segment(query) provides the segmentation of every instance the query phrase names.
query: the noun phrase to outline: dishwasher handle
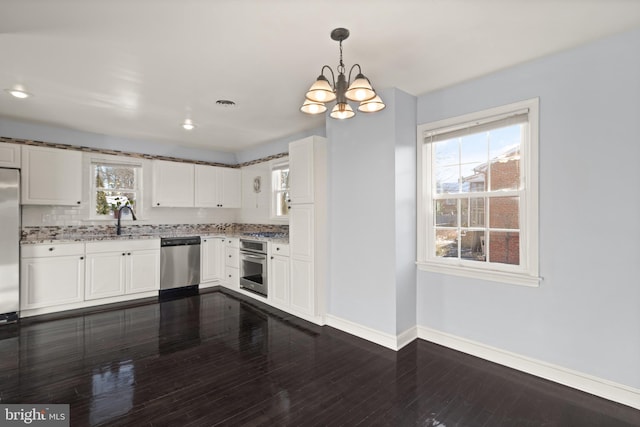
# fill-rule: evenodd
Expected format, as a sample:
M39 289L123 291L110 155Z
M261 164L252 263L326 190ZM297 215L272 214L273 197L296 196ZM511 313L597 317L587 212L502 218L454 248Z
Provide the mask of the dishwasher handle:
M164 238L161 239L161 247L174 246L197 245L201 245L201 240L199 236L195 237L186 237Z

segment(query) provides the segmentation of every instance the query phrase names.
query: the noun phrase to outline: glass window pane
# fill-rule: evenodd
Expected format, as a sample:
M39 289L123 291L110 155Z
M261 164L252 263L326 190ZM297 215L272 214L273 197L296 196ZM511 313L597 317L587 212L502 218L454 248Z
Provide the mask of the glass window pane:
M490 226L491 228L514 229L519 229L519 197L496 197L494 198L489 198Z
M499 263L515 265L519 265L519 257L520 253L519 236L519 232L495 232L491 231L489 237L489 261L493 263Z
M96 165L96 187L100 188L115 189L113 188L130 189L135 189L135 167L122 166Z
M288 215L289 208L287 200L289 199L289 194L288 190L283 192L276 193L276 204L275 208L276 216L284 216Z
M507 127L495 130L491 132L490 148L491 168L491 191L506 189L511 190L515 190L520 188L520 155L521 135L522 125L514 125Z
M438 167L457 165L460 163L458 138L442 141L433 144L433 150L434 165Z
M462 259L478 261L485 261L484 231L473 231L463 230L461 234L461 257Z
M458 193L460 190L459 166L437 167L434 171L436 190L436 194L453 193Z
M438 226L442 226L457 227L458 223L457 215L458 211L457 206L457 199L442 199L435 201L435 213L434 211L435 225Z
M289 171L290 170L286 169L280 171L280 189L284 190L289 189Z
M436 229L436 234L435 255L438 257L458 257L457 231L448 229L446 230L442 230Z
M484 198L479 198L467 198L461 200L461 227L485 227L485 203Z
M487 132L475 134L461 138L461 170L462 181L461 192L485 191L486 171L486 167L488 156L488 145Z

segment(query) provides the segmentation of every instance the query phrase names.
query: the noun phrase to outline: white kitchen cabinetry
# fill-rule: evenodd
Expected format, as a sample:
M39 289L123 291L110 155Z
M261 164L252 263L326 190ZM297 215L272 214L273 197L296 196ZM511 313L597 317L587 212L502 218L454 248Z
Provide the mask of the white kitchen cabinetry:
M51 307L80 302L84 300L85 266L85 246L82 242L74 244L51 244L47 245L41 244L25 245L21 246L21 301L20 305L21 311Z
M327 167L326 142L324 138L314 136L289 144L289 154L291 205L289 212L290 289L289 300L291 313L318 324L324 324L327 259L326 231L327 213L327 198L326 194L327 182Z
M223 284L231 289L238 290L239 286L239 238L226 238L223 243L224 247L225 271Z
M18 144L0 143L0 167L13 168L21 168L21 146Z
M314 159L314 152L316 148L314 142L317 137L310 137L289 144L289 174L290 196L290 202L299 204L304 203L314 203L314 168L315 164Z
M87 243L86 247L87 259L86 282L86 291L85 296L87 300L136 294L140 294L159 291L160 251L159 239L150 239L147 240L95 242Z
M82 152L78 151L35 146L23 146L21 156L22 178L22 204L51 205L81 205L82 196Z
M276 307L284 310L288 310L290 305L290 279L289 245L283 244L270 244L270 254L268 268L269 294L269 302Z
M152 207L194 207L194 164L176 162L159 160L153 160L153 166Z
M201 281L200 286L201 288L215 285L213 282L220 280L224 273L224 248L223 243L225 239L222 237L202 237L201 242Z
M241 173L240 169L202 165L195 165L195 207L241 208Z

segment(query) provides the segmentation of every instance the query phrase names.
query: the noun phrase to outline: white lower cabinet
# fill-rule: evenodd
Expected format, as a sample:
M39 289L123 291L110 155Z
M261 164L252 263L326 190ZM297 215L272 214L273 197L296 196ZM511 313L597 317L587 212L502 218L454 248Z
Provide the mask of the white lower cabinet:
M200 287L206 287L211 286L213 282L220 280L223 276L224 272L224 245L223 247L224 237L201 237L201 280Z
M80 302L84 300L85 267L84 252L84 243L78 244L22 245L21 274L21 298L20 307L21 311L55 306Z
M159 290L160 250L158 238L149 240L127 241L93 242L86 245L87 261L85 299L89 300L155 291Z
M272 304L281 309L286 309L290 304L290 271L290 262L288 256L278 255L272 255L268 266L269 272L269 298Z
M223 283L228 287L235 290L239 289L239 275L240 277L239 268L240 268L239 261L239 238L227 238L223 241L224 249L224 259L225 271Z

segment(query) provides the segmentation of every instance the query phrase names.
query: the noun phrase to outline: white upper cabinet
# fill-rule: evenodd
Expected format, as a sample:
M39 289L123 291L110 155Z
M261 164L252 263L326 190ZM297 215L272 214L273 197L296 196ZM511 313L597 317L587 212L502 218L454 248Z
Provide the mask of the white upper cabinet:
M153 184L152 207L194 207L194 165L189 163L184 163L159 160L154 160L153 165Z
M4 143L0 143L0 167L13 168L21 168L21 146L17 144Z
M240 169L202 165L195 165L195 207L241 208L241 173Z
M292 204L309 203L314 203L314 145L311 139L315 137L310 137L289 144L289 171L290 199Z
M21 163L22 169L22 204L51 205L81 205L82 196L82 152L78 151L35 146L23 146Z

